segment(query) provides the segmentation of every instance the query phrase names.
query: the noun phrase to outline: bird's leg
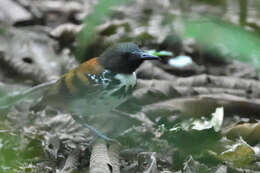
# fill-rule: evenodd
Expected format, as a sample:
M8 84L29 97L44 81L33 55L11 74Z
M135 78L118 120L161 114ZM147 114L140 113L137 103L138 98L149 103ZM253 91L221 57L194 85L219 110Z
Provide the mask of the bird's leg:
M101 132L97 130L97 129L90 125L86 123L85 124L84 122L83 127L89 128L88 129L97 136L105 140L109 141L113 141L114 140L110 138L105 135Z
M92 126L87 123L79 123L83 125L82 126L90 130L90 132L91 132L96 135L96 136L108 141L112 141L114 140L108 137L98 130ZM73 116L76 121L79 122L83 122L87 121L82 118L85 117L81 115L83 114L76 114L76 115L74 114Z

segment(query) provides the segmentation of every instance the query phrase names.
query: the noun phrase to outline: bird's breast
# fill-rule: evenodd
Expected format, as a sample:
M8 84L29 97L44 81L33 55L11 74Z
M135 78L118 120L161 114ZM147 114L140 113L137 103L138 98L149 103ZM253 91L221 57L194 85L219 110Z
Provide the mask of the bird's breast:
M112 95L114 92L118 92L121 91L121 94L125 95L125 94L135 87L136 83L136 75L134 71L132 74L125 74L119 73L115 75L114 74L113 80L117 81L117 85L116 85L109 91Z

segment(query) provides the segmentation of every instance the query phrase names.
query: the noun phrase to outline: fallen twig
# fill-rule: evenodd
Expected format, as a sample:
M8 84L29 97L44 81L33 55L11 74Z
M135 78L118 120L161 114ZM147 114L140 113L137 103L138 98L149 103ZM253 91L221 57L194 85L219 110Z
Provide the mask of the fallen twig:
M120 148L120 144L114 142L110 144L108 151L109 158L111 162L113 170L113 173L120 173L120 163L119 156Z
M90 173L111 173L113 172L113 168L108 155L107 146L105 141L100 139L98 140L97 140L93 146L92 153L90 159Z

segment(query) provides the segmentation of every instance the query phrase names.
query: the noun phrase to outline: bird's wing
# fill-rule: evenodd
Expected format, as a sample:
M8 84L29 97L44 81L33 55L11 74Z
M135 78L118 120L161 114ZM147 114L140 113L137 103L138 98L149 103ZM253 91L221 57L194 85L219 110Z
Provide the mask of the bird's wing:
M82 94L82 92L90 92L94 89L95 90L99 86L101 86L102 82L101 80L104 69L99 65L97 58L94 58L81 64L78 67L71 70L66 74L62 76L60 80L56 83L52 89L52 93L57 93L63 95L75 95Z
M96 92L103 88L102 73L104 72L103 68L99 65L97 58L94 58L81 64L77 67L71 70L67 73L65 74L58 80L46 91L40 104L44 104L45 105L52 102L53 104L53 100L56 102L61 102L68 101L76 97L79 97L85 95L95 95L95 91Z

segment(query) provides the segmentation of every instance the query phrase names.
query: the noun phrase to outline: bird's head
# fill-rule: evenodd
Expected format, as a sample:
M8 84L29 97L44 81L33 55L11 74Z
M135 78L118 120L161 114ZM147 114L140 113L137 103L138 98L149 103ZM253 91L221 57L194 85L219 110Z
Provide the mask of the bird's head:
M151 54L145 52L138 47L135 43L128 42L126 43L120 43L110 47L107 49L105 51L99 58L99 60L100 64L105 68L103 69L107 69L114 73L118 73L129 74L133 73L141 64L144 60L154 60L159 59L159 57L151 55Z

